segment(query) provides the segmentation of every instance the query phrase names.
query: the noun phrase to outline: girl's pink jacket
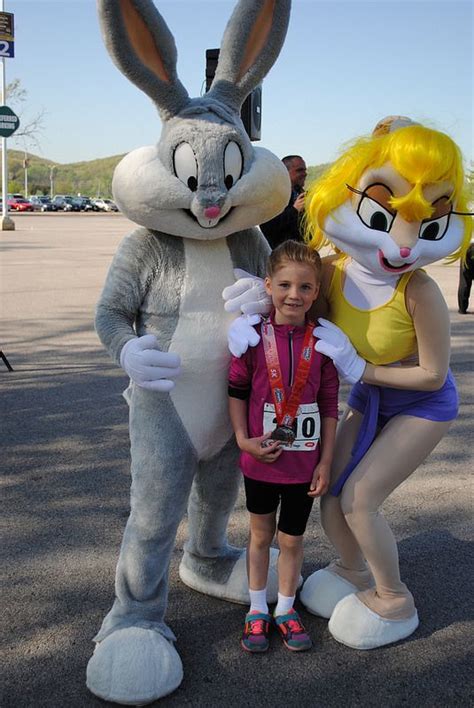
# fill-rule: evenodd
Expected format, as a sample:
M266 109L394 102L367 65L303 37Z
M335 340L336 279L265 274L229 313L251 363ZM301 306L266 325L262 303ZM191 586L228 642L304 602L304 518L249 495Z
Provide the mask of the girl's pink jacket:
M263 436L263 420L265 403L274 403L269 383L262 339L256 347L250 347L241 358L232 357L229 375L229 396L247 400L249 438ZM320 458L320 443L308 451L284 450L274 464L270 465L259 462L248 453L242 452L240 459L240 465L244 476L257 480L284 484L305 483L311 481L314 470ZM309 377L301 397L300 404L318 403L320 418L329 417L338 418L338 394L339 384L337 372L331 359L315 351L313 355ZM277 325L273 323L287 401L291 390L304 339L305 327L296 327L288 325ZM255 327L261 338L261 324Z

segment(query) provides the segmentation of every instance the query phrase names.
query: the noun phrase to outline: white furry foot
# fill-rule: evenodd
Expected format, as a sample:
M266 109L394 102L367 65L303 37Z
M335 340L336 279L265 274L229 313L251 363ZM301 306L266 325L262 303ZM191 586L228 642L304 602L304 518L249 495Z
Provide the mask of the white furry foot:
M341 599L358 591L358 588L348 581L336 574L326 569L321 569L308 577L304 583L299 598L308 611L316 615L329 619L333 613L334 609Z
M161 635L154 631L136 627L131 627L113 632L97 645L87 667L87 687L95 695L105 700L124 705L146 705L174 691L182 683L183 671L181 660L173 645Z
M227 583L221 584L208 580L197 574L181 563L179 567L179 575L183 583L195 590L218 598L241 604L250 604L246 560L246 555L244 551L235 564ZM267 602L272 603L277 602L278 588L278 580L277 563L279 552L277 548L270 548L270 559L267 588ZM300 576L299 586L304 581Z
M417 611L410 619L400 620L389 620L378 615L361 602L355 594L351 594L340 601L335 608L328 625L329 631L336 640L354 649L367 650L387 645L401 640L412 634L419 625L419 621Z

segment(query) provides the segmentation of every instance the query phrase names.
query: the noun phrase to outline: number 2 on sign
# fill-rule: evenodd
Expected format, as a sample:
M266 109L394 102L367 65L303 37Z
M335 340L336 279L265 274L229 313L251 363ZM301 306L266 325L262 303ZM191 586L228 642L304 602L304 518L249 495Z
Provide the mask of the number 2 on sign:
M9 57L13 56L11 54L10 43L6 41L2 40L0 40L0 57Z

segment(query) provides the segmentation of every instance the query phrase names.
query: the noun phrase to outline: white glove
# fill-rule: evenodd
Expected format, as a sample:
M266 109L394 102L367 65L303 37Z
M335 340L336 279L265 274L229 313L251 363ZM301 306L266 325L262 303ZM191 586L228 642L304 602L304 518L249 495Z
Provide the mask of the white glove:
M320 325L313 330L313 333L318 339L315 345L316 350L332 359L341 377L346 381L353 384L359 381L363 376L366 365L366 361L357 354L356 350L349 339L341 329L331 322L320 317L318 321Z
M260 337L252 325L258 324L261 320L260 315L256 314L250 316L244 315L234 320L229 329L228 336L228 345L231 352L235 357L241 357L247 350L249 346L256 346L260 340Z
M170 380L181 374L180 357L176 354L159 351L157 338L152 333L128 341L121 350L120 363L122 367L134 383L143 388L161 392L169 392L176 384Z
M222 293L222 296L225 301L224 309L228 312L237 312L240 310L244 315L265 314L269 314L271 307L271 299L267 294L264 287L264 280L252 275L241 269L234 269L234 275L238 280L232 285L225 288Z

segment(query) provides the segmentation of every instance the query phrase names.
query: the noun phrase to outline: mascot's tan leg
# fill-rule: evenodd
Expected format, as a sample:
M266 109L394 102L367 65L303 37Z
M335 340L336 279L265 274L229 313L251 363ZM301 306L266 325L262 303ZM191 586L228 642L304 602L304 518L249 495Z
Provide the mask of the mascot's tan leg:
M341 508L340 498L328 494L321 498L321 520L325 532L340 556L327 567L314 573L306 579L300 594L300 599L310 612L329 619L336 605L343 597L372 586L374 581L358 543L346 521ZM347 409L338 427L336 439L337 456L334 461L331 474L333 482L338 478L348 462L363 416L353 409Z
M391 530L378 508L392 491L404 481L423 461L434 448L450 427L450 422L442 423L409 416L397 416L388 423L376 439L367 453L345 484L340 501L345 520L369 565L375 580L375 588L347 596L336 605L329 624L330 631L337 640L354 648L367 649L385 645L409 636L418 627L418 618L411 593L400 579L397 546Z

